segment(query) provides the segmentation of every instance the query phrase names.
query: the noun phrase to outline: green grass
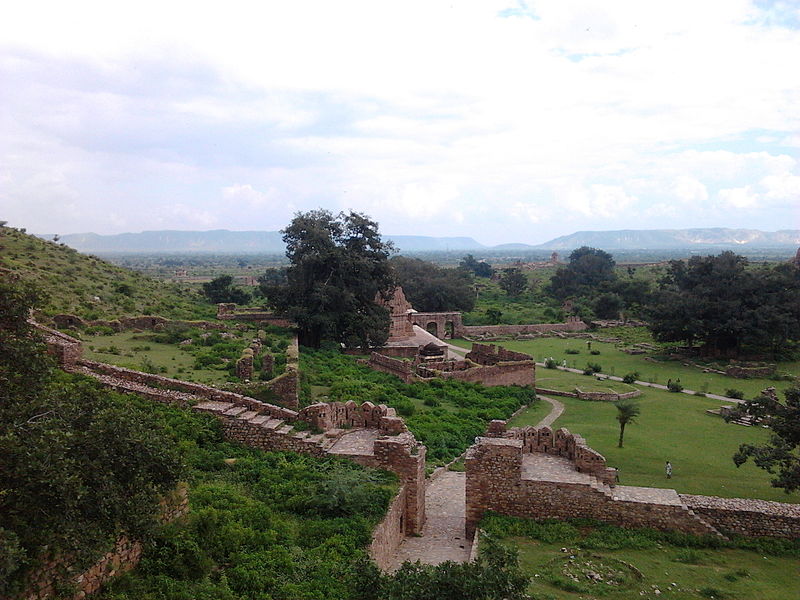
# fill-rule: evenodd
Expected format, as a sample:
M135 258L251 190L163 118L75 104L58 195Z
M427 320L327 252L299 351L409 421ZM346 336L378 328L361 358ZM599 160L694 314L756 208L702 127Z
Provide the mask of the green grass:
M9 227L1 227L0 232L0 266L18 274L23 279L39 286L48 296L40 308L48 315L67 313L90 319L111 318L128 315L154 314L177 319L205 319L214 317L216 308L186 286L154 280L139 273L116 266L96 257L83 255L68 247L40 239Z
M694 390L723 395L728 388L742 389L746 398L756 397L764 388L772 386L780 390L787 388L791 382L783 381L776 381L766 378L738 379L713 373L704 373L698 368L684 365L679 361L649 361L647 355L629 355L618 349L614 344L592 341L591 349L600 351L600 355L591 355L588 350L586 340L575 338L556 338L544 337L533 340L503 341L497 343L509 349L530 354L538 361L542 361L547 357L552 356L560 366L562 360L566 360L569 367L583 369L588 362L602 364L603 373L623 377L626 373L638 371L640 380L665 385L669 379L675 380L680 379L685 388ZM795 375L800 374L800 361L778 363L778 369ZM471 347L471 343L463 340L451 340L453 344L467 348ZM566 354L567 349L579 350L579 354ZM540 368L536 374L543 373ZM600 336L605 333L601 329Z
M667 545L651 549L591 551L595 561L610 564L620 560L632 565L642 573L642 581L633 580L626 590L606 585L607 590L602 589L603 584L584 584L591 590L595 585L606 593L589 594L564 591L546 580L554 562L559 563L565 559L561 543L548 543L517 537L502 540L520 549L520 567L533 581L528 591L537 598L551 598L561 600L598 597L610 600L630 600L642 598L641 591L649 598L656 597L653 589L660 589L662 597L677 599L699 599L711 597L747 600L785 600L800 596L800 579L797 575L800 564L799 559L786 557L763 557L760 553L735 549L699 550L699 564L687 564L676 561L682 549ZM712 594L715 589L725 595Z
M727 540L643 529L628 529L586 520L564 522L551 520L540 521L489 514L482 520L481 527L495 539L518 550L521 570L530 580L529 592L535 600L607 598L611 600L627 600L660 597L685 599L712 598L778 600L798 597L800 586L797 571L800 566L800 545L797 541L743 538ZM590 574L602 574L601 581L591 581Z
M599 380L594 376L588 376L555 369L549 369L537 367L536 387L571 392L577 388L585 392L604 392L611 391L619 393L626 393L637 389L639 387L608 379Z
M720 402L705 398L643 388L643 395L635 399L641 405L641 414L636 423L626 426L623 449L617 447L619 428L616 418L616 409L612 403L584 401L565 397L556 398L565 405L565 411L554 424L553 428L564 427L583 436L590 446L604 455L609 466L619 467L622 485L676 488L679 492L730 497L749 497L795 503L800 502L800 493L788 494L769 485L769 474L749 462L737 469L731 458L741 443L763 443L770 434L762 428L740 426L726 423L719 417L706 414L705 409L718 408ZM535 425L541 417L539 413L529 416L526 411L510 422L511 426ZM665 478L663 467L666 460L672 461L674 472L671 480ZM568 381L570 374L546 371L554 379L561 377Z

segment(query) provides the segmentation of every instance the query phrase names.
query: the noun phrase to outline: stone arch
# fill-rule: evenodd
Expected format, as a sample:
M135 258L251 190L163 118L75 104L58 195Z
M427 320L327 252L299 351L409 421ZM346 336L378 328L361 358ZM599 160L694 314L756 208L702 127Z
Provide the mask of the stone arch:
M455 324L453 320L446 320L444 326L444 339L454 339L456 330Z
M435 321L430 321L426 324L425 328L428 333L430 333L436 337L439 337L438 332L439 327L437 322Z

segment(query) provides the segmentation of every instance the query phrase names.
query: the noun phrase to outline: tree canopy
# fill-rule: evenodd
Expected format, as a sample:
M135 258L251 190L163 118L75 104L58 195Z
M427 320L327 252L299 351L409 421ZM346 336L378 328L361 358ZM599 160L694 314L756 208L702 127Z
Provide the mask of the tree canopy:
M251 298L250 294L238 287L232 286L233 278L229 275L222 275L209 282L201 284L204 296L212 303L228 303L247 304Z
M792 264L748 268L748 259L727 251L716 256L692 257L688 262L672 261L649 308L648 318L654 337L661 341L679 341L691 345L699 342L707 355L736 356L751 350L767 351L776 356L786 348L790 340L800 339L800 304L797 300L800 289L800 269Z
M776 395L764 395L747 402L736 411L734 415L748 414L760 422L768 423L772 434L768 443L758 446L743 443L733 458L736 465L740 466L751 458L757 466L775 475L771 482L774 487L782 488L788 493L800 489L800 384L795 384L785 391L785 402L780 402Z
M443 268L424 260L399 256L395 256L390 261L397 283L402 287L406 297L415 309L423 312L468 311L474 308L475 294L471 275L464 269Z
M472 254L468 254L459 262L459 267L474 274L475 276L489 278L494 274L494 270L491 265L483 261L476 260Z
M383 345L388 336L389 319L387 310L375 303L376 295L392 288L393 278L388 259L392 248L391 243L382 241L377 223L356 212L333 214L325 209L298 213L282 234L287 247L286 254L292 264L287 268L285 283L275 279L262 278L260 287L268 302L278 313L291 317L297 324L301 344L318 348L324 339L338 341L348 347Z
M549 290L552 295L561 300L571 296L577 296L584 295L597 289L601 284L610 283L616 280L616 275L614 271L615 263L611 254L599 249L584 246L573 251L570 255L568 264L564 267L560 267L553 276L549 285Z
M505 291L507 295L514 298L519 296L527 289L528 281L524 274L517 268L504 268L499 284L501 288Z
M0 595L13 591L9 586L20 582L19 575L45 550L70 554L78 558L91 553L121 531L143 540L156 524L159 497L174 488L182 469L177 449L158 425L129 406L120 396L103 391L84 378L55 371L43 345L26 319L37 293L25 284L0 275L0 427Z

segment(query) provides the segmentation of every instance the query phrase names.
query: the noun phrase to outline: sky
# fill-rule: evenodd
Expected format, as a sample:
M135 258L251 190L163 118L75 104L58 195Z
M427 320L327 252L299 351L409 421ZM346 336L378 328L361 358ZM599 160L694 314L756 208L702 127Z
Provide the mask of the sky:
M40 2L28 0L7 5L0 20L0 219L34 233L112 233L166 229L279 230L298 212L319 208L360 211L374 218L386 234L469 236L485 244L538 243L580 230L730 227L768 230L800 229L800 0L768 1L742 0L475 0L187 2Z

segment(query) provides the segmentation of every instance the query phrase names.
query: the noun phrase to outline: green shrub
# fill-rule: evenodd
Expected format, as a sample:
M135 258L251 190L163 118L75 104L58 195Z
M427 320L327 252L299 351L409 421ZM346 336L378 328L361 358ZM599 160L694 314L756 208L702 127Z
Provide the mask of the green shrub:
M587 362L586 370L591 372L592 373L599 373L602 371L602 367L599 363L595 363L589 362L588 364Z
M601 354L600 350L590 350L590 354L593 355L599 355Z
M550 357L546 358L545 358L544 362L545 368L552 369L556 369L557 365L557 364L554 358Z
M580 350L572 348L568 348L564 350L565 354L576 355L580 353Z
M667 384L667 388L669 392L675 393L679 393L684 390L684 386L678 381L674 381L670 380Z
M736 399L740 399L740 400L744 398L744 392L738 389L732 388L726 389L725 395L730 398Z
M639 379L640 374L637 372L630 372L623 376L622 381L627 384L632 384Z

